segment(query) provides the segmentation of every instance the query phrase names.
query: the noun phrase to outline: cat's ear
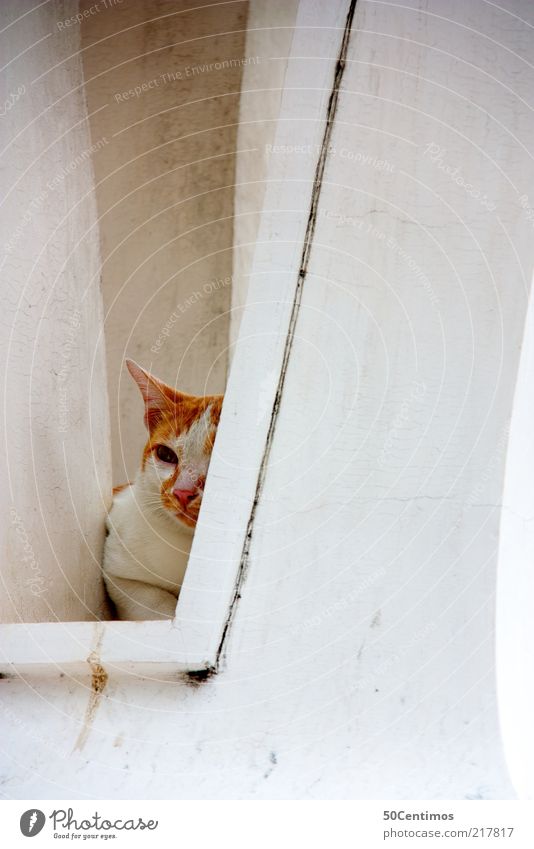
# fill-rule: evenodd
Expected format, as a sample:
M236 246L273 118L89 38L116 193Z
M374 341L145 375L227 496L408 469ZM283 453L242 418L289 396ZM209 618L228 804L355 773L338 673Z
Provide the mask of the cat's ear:
M176 403L178 393L173 389L151 375L132 360L127 359L126 364L130 373L136 382L141 392L145 405L145 414L144 418L146 427L150 432L162 420L172 414Z

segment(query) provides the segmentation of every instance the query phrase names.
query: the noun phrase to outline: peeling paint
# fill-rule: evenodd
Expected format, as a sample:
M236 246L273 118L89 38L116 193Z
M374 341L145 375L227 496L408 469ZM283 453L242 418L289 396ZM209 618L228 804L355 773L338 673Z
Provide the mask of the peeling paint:
M95 631L95 647L87 659L89 665L91 670L91 689L82 727L73 750L74 751L82 751L86 743L92 727L101 698L108 681L108 674L100 662L101 646L104 632L101 626L97 625Z

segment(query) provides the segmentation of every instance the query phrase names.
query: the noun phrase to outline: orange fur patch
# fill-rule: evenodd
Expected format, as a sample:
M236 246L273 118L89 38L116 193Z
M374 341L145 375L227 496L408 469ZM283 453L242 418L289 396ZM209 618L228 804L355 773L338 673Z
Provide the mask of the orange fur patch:
M130 482L114 487L112 491L113 495L116 495L132 485L132 484L133 483Z
M150 429L150 435L143 452L142 469L151 453L159 443L163 443L170 437L175 437L188 430L203 414L211 404L210 419L215 429L218 425L222 407L223 396L193 396L176 393L177 398L174 402L170 402L168 408L163 410ZM215 432L210 429L207 434L205 445L205 453L210 455L214 442Z
M179 395L173 405L173 409L166 410L162 418L157 421L151 432L143 453L143 468L148 458L157 445L188 431L193 424L200 419L210 405L212 406L210 414L211 425L208 430L204 446L204 452L208 458L213 450L216 427L220 418L223 396L206 396L200 397L185 395ZM173 475L163 482L160 492L163 505L172 512L179 514L179 519L189 527L194 528L199 515L202 498L201 493L187 505L187 513L182 510L173 494L174 485L179 473L178 465ZM203 491L205 476L197 482L199 489Z
M186 507L182 507L180 500L174 493L174 486L182 471L178 463L170 476L164 480L160 487L160 495L163 506L190 527L194 528L199 514L205 480L204 470L209 462L214 443L216 430L219 423L223 400L223 395L194 396L179 392L156 378L132 361L127 361L128 369L137 383L145 402L145 422L149 431L149 437L144 447L141 468L144 472L147 461L159 445L174 441L178 437L188 432L194 424L202 418L209 407L210 413L206 428L206 434L203 444L203 452L206 461L191 479L192 493ZM179 486L189 490L182 477Z

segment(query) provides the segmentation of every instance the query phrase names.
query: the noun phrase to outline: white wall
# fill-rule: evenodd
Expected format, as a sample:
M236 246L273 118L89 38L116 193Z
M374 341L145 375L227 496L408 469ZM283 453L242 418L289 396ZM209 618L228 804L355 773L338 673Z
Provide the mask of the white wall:
M284 80L298 6L298 0L249 0L245 55L259 58L260 62L247 64L243 70L237 141L239 153L236 162L235 206L230 338L232 346L236 342L247 293L266 186L271 148L275 134L282 96Z
M32 1L2 3L1 53L6 66L0 77L2 154L0 224L2 236L2 320L0 342L4 396L4 444L1 453L1 541L2 583L0 618L5 621L79 620L105 614L100 568L105 512L110 490L108 414L99 277L99 251L90 149L91 141L81 89L82 71L79 53L80 27L59 30L57 24L78 11L76 2L44 4L34 12Z
M531 293L510 425L509 443L506 460L506 472L500 528L497 595L497 679L501 726L506 753L512 777L520 798L532 798L534 794L534 736L532 732L532 717L534 709L534 684L531 673L534 663L534 621L532 615L532 599L534 595L534 535L532 519L534 515L534 441L532 437L532 424L534 420L534 396L532 390L534 375L534 300Z
M287 146L271 164L248 300L232 371L195 554L216 569L220 561L246 564L219 673L197 687L178 677L120 675L110 664L107 684L96 700L90 677L32 678L32 689L15 677L2 682L1 700L10 763L1 772L7 797L224 798L513 798L496 708L494 607L505 452L534 255L531 225L521 196L534 196L529 144L533 128L528 99L532 86L532 5L516 1L513 15L483 3L434 0L422 11L399 3L359 3L318 203L313 244L302 289L298 284L313 179L348 3L302 0L292 46L276 139ZM284 382L273 411L285 343L290 338Z
M124 367L124 356L131 357L169 383L197 395L223 392L226 382L232 266L235 157L241 75L248 58L245 53L247 2L211 3L207 8L188 1L140 2L125 0L97 14L88 14L82 25L83 61L93 143L106 140L94 156L102 256L102 289L106 313L105 325L112 428L113 477L115 485L134 478L146 438L139 391ZM81 9L93 8L93 0L84 0ZM138 85L140 93L127 94Z

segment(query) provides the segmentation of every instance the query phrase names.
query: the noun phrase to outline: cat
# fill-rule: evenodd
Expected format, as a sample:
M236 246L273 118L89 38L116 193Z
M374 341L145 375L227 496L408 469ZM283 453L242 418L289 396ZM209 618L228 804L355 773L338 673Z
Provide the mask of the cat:
M120 620L137 620L173 618L186 567L203 496L203 491L221 411L223 395L197 397L181 393L160 381L130 359L125 363L141 392L145 406L144 419L149 435L142 457L141 466L133 482L117 487L107 521L107 535L104 549L103 570L106 587Z

